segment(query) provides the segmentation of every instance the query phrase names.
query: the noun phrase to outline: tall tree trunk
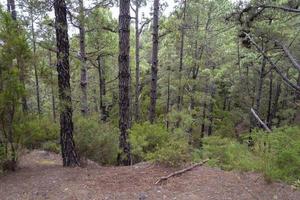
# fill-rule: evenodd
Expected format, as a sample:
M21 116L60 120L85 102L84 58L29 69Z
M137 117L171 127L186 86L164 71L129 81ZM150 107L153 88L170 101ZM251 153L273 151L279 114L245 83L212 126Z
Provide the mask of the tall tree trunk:
M88 113L88 106L87 87L88 82L87 77L87 73L86 58L86 54L85 45L86 47L85 40L85 32L86 34L85 27L85 14L83 0L79 0L79 41L80 49L81 69L81 76L80 81L81 93L81 112L83 116L86 116Z
M107 111L106 106L103 101L104 96L105 98L106 92L106 86L105 73L105 69L104 58L100 56L98 58L98 66L99 82L100 106L101 116L101 120L105 122L107 119L108 115Z
M167 88L167 97L166 110L166 114L168 115L170 111L170 79L171 75L170 70L171 70L169 66L168 69L168 73ZM169 128L169 121L167 117L166 126L168 130Z
M139 21L139 10L140 4L139 6L139 1L136 1L135 18L135 38L136 42L135 51L136 72L136 76L135 95L135 100L134 111L135 121L139 121L140 117L140 103L139 99L140 93L140 71L140 40Z
M205 130L206 125L205 127L206 122L205 124L206 118L206 111L207 103L206 105L206 100L205 97L203 103L202 118L201 133L201 138L205 137L204 136ZM204 90L205 94L204 97L208 96L207 95L207 80L205 84L205 88Z
M179 86L178 90L177 105L178 110L180 110L182 109L183 101L183 94L182 77L183 66L184 48L185 31L185 27L186 11L186 0L184 0L183 15L183 17L181 27L181 31L180 48L180 54L179 71Z
M75 166L79 165L79 162L77 154L75 150L75 144L73 138L73 125L72 114L73 112L72 107L72 103L70 81L69 53L68 25L66 17L67 13L65 0L54 0L54 6L55 14L56 26L57 54L57 60L58 82L59 89L60 111L60 131L61 149L63 161L63 166Z
M198 40L196 37L195 44L195 49L194 58L195 62L194 66L192 70L192 80L193 78L191 93L190 106L191 110L194 110L195 104L195 97L196 85L195 83L198 75L199 67L199 53L198 44ZM195 30L198 35L199 27L199 14L197 15L196 26L196 30Z
M261 116L260 112L260 108L262 93L263 87L264 77L266 62L265 56L264 58L263 56L261 66L259 74L258 84L257 87L257 91L255 99L255 103L254 110L255 110L257 114ZM253 117L251 113L250 114L250 131L257 124L255 119Z
M209 121L208 132L208 136L212 135L213 129L213 110L214 106L213 108L214 102L213 104L214 99L213 101L215 94L215 88L214 83L211 83L210 88L210 95L211 99L210 97L209 108L209 118L208 116Z
M54 83L56 83L56 81L54 81L53 73L52 64L52 55L50 50L49 53L49 65L51 72L51 93L52 109L52 114L54 122L56 122L56 107L55 96L54 87Z
M34 58L33 63L34 68L35 82L36 97L37 105L38 114L40 115L41 113L40 96L39 79L38 75L36 59L37 59L36 54L36 38L35 34L34 23L33 9L31 6L30 10L31 26L31 30L33 46L33 54Z
M276 86L276 88L273 102L272 107L271 115L270 120L271 126L273 125L272 120L276 117L278 109L279 100L281 93L281 81L277 81ZM278 119L278 123L279 125L279 121Z
M131 19L130 14L130 0L120 0L119 19L119 112L120 118L119 122L120 136L119 147L122 152L118 156L118 163L121 165L131 165L131 160L130 145L128 139L128 130L131 124L130 121L131 117L130 116L130 60L130 23Z
M23 58L18 56L17 60L18 64L18 65L20 69L19 79L21 83L24 90L26 89L25 80L25 75L24 62ZM26 94L24 95L22 95L21 100L23 113L27 113L28 111L28 106L27 101Z
M154 0L154 5L153 24L153 31L152 36L153 34L152 43L153 41L152 53L152 57L151 76L151 83L150 100L149 115L149 119L150 123L153 123L155 119L156 111L157 90L157 82L158 76L157 78L158 66L158 40L159 22L159 0Z
M267 124L270 129L271 127L271 123L272 125L271 120L272 120L271 115L272 106L273 90L273 70L270 71L269 84L269 93L268 104L267 119Z

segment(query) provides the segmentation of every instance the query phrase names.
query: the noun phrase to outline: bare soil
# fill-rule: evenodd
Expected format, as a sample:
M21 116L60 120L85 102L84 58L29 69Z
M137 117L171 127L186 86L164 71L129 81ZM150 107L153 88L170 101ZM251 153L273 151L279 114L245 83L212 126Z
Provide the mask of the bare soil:
M177 170L147 163L143 163L128 167L103 167L91 162L86 168L63 168L61 165L61 160L59 155L43 151L33 151L24 155L20 161L20 169L16 172L9 173L4 176L0 177L0 200L43 200L47 199L56 200L133 200L147 200L164 199L169 200L173 199L182 200L243 200L273 200L300 200L300 191L296 191L292 187L282 183L266 183L262 175L254 173L247 173L229 172L204 166L194 168L192 171L187 172L180 176L171 178L167 181L160 185L153 184L161 177Z

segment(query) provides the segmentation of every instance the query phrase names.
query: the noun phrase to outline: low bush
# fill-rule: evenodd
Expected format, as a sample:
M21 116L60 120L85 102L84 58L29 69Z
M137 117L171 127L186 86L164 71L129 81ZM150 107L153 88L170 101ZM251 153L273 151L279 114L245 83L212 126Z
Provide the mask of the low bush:
M109 123L101 123L95 118L84 118L80 117L75 119L75 130L74 135L76 147L78 152L81 157L87 158L94 161L104 165L111 165L116 164L117 158L119 151L119 130L113 126Z
M175 166L191 160L191 153L186 136L179 130L170 133L163 125L159 124L151 124L147 122L141 124L135 124L130 131L130 140L132 152L132 158L134 163L146 160L147 161L151 161L159 163L170 166Z
M58 123L54 123L53 121L46 117L43 117L39 118L29 119L23 123L19 124L14 128L17 130L15 130L18 135L22 135L22 137L21 137L23 141L22 143L25 147L29 149L33 149L42 148L44 142L45 143L51 141L59 141L59 125Z

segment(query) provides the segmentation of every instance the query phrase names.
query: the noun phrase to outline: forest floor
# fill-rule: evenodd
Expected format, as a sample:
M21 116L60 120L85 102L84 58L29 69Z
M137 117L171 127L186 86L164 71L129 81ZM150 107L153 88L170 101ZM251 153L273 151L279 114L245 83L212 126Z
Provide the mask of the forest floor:
M153 184L161 177L177 170L147 163L141 163L133 166L125 167L103 167L91 162L86 168L62 168L60 156L52 153L37 150L25 154L20 160L20 168L18 171L6 174L0 178L0 200L43 200L47 199L56 200L116 200L130 199L135 200L175 199L180 200L250 200L254 199L265 200L300 200L300 191L295 191L292 187L282 183L266 183L262 175L254 173L247 173L229 172L214 168L203 166L197 167L190 171L176 177L172 177L160 185Z

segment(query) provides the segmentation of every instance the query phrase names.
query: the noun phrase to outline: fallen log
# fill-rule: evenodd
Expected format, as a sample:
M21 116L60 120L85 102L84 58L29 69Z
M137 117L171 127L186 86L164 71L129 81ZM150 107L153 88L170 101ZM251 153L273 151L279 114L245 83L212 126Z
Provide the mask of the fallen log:
M159 179L155 182L155 186L156 185L172 177L180 175L186 172L191 170L196 167L204 165L208 160L209 162L209 159L205 159L207 160L203 160L201 163L197 163L193 165L178 171L176 171L166 176L164 176Z
M271 133L271 129L264 123L256 113L254 109L252 108L251 107L251 112L256 119L263 127L267 132Z

